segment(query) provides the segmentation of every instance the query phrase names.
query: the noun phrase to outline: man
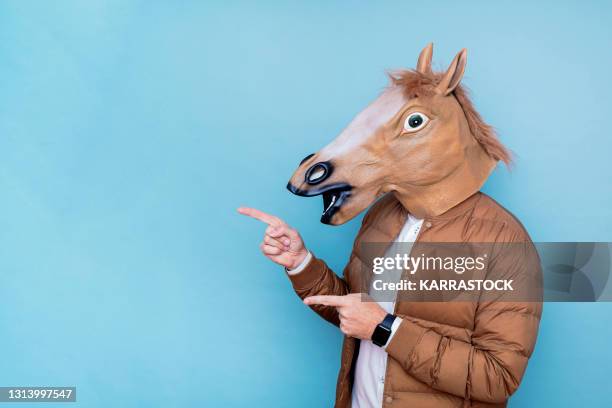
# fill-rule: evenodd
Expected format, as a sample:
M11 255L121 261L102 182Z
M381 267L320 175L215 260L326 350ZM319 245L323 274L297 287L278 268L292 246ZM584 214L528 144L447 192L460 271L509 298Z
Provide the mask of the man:
M432 73L431 68L432 44L420 54L416 71L406 71L393 76L391 85L347 127L337 139L325 148L303 160L288 185L289 191L302 196L323 195L324 209L321 221L336 226L354 217L375 201L364 219L342 278L307 249L298 232L279 218L251 208L240 208L239 212L268 224L260 250L270 259L285 268L296 292L315 312L339 328L345 336L336 396L336 407L505 407L508 398L517 389L535 344L541 313L541 303L532 299L495 299L482 296L466 302L414 302L398 297L391 301L369 302L363 295L363 272L372 266L362 248L369 243L489 243L497 246L515 245L524 250L498 257L487 267L486 276L503 276L510 280L525 281L523 277L540 272L525 254L533 252L533 246L526 231L512 215L479 190L498 161L509 162L510 155L477 113L459 84L465 68L466 53L463 49L455 58L445 73Z

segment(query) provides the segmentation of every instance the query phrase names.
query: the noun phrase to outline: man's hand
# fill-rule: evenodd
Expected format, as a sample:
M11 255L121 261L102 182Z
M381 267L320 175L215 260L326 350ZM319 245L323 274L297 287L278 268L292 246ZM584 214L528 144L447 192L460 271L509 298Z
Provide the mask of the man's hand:
M298 267L306 256L308 252L299 233L277 217L263 212L253 208L241 207L237 209L239 213L256 219L268 224L263 240L260 246L262 253L272 261L290 270Z
M305 298L304 303L309 306L316 305L322 305L336 307L340 318L340 329L346 335L359 339L370 340L376 326L382 322L387 313L375 301L362 301L362 294L358 293L355 293L344 296L313 296Z

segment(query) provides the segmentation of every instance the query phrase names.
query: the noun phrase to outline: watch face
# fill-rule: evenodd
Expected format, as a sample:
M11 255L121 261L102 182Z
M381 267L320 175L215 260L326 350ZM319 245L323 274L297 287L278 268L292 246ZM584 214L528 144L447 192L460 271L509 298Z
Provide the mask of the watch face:
M372 341L375 345L379 346L383 346L387 341L391 333L391 329L385 327L381 325L378 325L375 329L372 336Z

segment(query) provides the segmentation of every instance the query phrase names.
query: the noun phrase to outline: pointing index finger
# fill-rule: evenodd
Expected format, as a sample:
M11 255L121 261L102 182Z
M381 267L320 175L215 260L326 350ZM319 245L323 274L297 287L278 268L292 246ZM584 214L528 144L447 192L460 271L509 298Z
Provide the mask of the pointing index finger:
M345 303L345 296L321 295L314 296L308 297L304 299L304 303L308 305L321 305L337 307L343 306Z
M256 219L270 225L278 225L283 224L281 220L275 216L266 213L262 211L258 210L254 208L245 207L241 207L237 209L239 213Z

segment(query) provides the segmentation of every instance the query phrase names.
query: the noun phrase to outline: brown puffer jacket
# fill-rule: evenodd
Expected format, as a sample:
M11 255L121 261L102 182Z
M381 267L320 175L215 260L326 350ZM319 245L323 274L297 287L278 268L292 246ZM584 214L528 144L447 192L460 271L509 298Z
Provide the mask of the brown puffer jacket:
M403 322L387 346L388 360L382 407L431 408L460 407L505 407L508 398L518 387L535 344L542 308L541 302L407 302L397 301L395 314L403 318ZM360 291L361 285L358 276L363 267L359 249L364 242L391 242L395 240L407 217L407 212L391 193L372 207L364 219L343 277L339 277L321 260L314 257L301 273L289 277L296 292L302 298L314 295L343 295ZM417 242L522 242L532 245L529 236L520 223L507 211L485 194L477 193L442 215L424 220ZM345 336L342 349L341 364L337 385L335 406L343 408L351 406L352 369L358 353L359 341ZM314 306L316 313L337 326L340 320L334 307Z

